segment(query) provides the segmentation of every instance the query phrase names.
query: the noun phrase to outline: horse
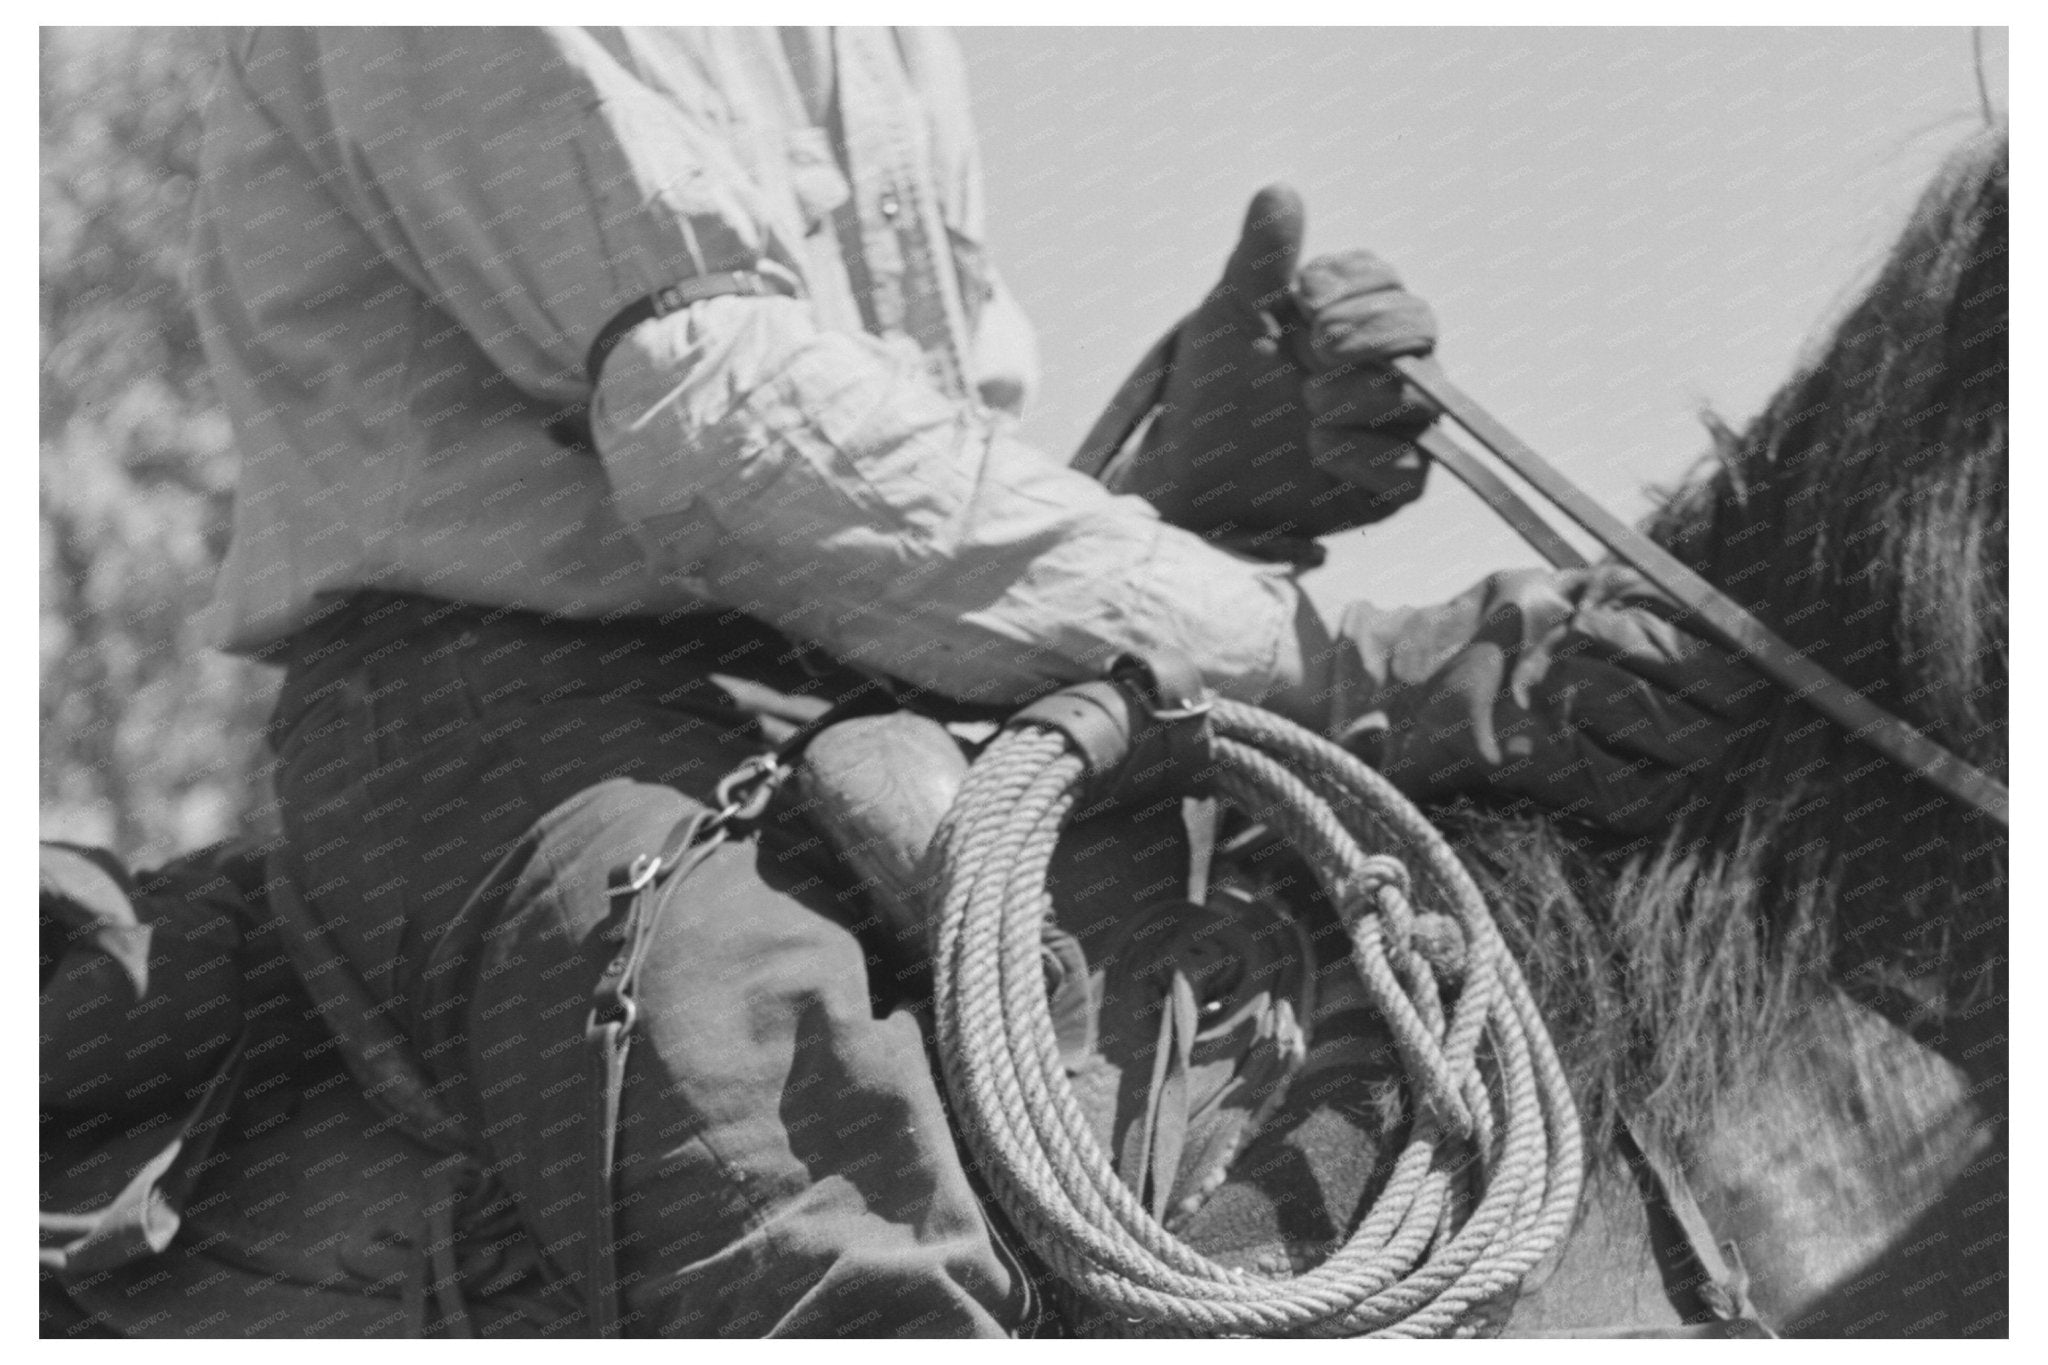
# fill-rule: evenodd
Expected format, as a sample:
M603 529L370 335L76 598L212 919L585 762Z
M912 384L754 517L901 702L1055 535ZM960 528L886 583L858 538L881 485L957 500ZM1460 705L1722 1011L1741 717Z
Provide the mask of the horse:
M1479 884L1555 1038L1591 1150L1591 1173L1567 1239L1469 1329L1509 1335L1678 1334L1738 1323L1809 1336L1996 1335L2006 1319L2005 833L1790 701L1748 730L1661 835L1624 841L1532 807L1465 798L1428 809ZM1284 1277L1328 1258L1382 1191L1417 1108L1386 1029L1359 993L1316 871L1268 829L1236 817L1203 849L1187 806L1113 807L1068 829L1048 873L1057 918L1044 943L1048 995L1077 1096L1131 1188L1186 1245L1249 1276ZM2004 775L2006 642L2006 140L1994 130L1961 148L1931 184L1874 283L1745 431L1713 426L1714 453L1651 519L1652 537L1850 684L1980 767ZM511 1203L372 1099L290 983L246 996L233 1103L209 1117L160 1254L45 1279L45 1334L557 1335L585 1330L575 1299L523 1234ZM812 762L873 775L876 748L925 754L917 776L892 771L872 795L940 819L966 761L936 722L887 716L823 732ZM1040 1329L1093 1335L1135 1330L1054 1283ZM917 883L930 869L853 840L850 881ZM1173 990L1191 1027L1178 1073L1162 1062ZM257 909L276 888L246 859L227 872ZM1013 1244L1023 1240L992 1200L991 1217Z
M1925 785L1814 713L1788 703L1751 727L1663 837L1616 841L1539 811L1466 800L1429 811L1479 881L1557 1039L1596 1156L1593 1178L1570 1242L1529 1280L1499 1326L1511 1337L1711 1321L1700 1255L1736 1262L1720 1276L1746 1293L1745 1310L1780 1334L1826 1336L2000 1334L2006 1315L2005 828ZM1667 500L1649 525L1651 537L1859 691L1999 777L2006 771L2006 143L1992 130L1957 151L1925 193L1881 271L1820 349L1741 434L1717 425L1707 467ZM1181 1233L1216 1246L1286 1248L1295 1263L1327 1253L1396 1132L1384 1098L1378 1118L1353 1120L1341 1143L1289 1133L1330 1113L1283 1112L1241 1156L1239 1170L1277 1172L1266 1181L1234 1176ZM1352 1104L1359 1115L1386 1080L1367 1067Z
M1664 840L1601 850L1550 821L1457 814L1455 841L1483 882L1556 1030L1594 1132L1626 1113L1674 1153L1717 1235L1740 1249L1758 1311L1786 1333L1838 1336L2002 1333L2006 1310L2006 832L2002 825L1918 782L1796 705L1755 726ZM2006 769L2007 595L2007 154L2004 133L1992 129L1955 152L1926 191L1881 271L1820 350L1740 435L1719 428L1710 469L1666 502L1649 527L1653 537L1859 691L2002 778Z

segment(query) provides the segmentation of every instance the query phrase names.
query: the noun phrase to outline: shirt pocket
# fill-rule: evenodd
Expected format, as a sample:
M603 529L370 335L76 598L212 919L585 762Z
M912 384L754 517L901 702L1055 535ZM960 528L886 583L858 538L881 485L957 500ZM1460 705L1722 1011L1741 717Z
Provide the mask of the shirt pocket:
M818 127L804 127L789 132L787 151L791 186L806 234L816 233L828 224L832 216L851 196L850 184L836 163L826 130Z

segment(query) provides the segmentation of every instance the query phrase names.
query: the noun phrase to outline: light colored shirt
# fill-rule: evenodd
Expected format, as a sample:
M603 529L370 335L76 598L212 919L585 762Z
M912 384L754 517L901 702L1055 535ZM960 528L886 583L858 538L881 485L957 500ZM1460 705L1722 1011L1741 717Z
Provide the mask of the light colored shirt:
M1287 570L1234 557L1162 522L1141 499L1115 496L1010 434L1033 372L1029 330L984 256L980 177L958 51L944 34L888 30L259 30L234 39L207 110L192 282L205 344L243 456L230 550L215 590L216 635L228 649L256 653L305 622L320 596L370 586L598 619L738 608L858 665L960 696L1005 703L1098 671L1119 652L1182 651L1228 696L1284 698L1289 712L1323 722L1328 688L1314 697L1322 628ZM784 270L801 282L801 299L720 297L635 328L610 355L594 395L582 367L592 339L619 310L666 284L711 271ZM599 459L556 445L543 423L588 402Z

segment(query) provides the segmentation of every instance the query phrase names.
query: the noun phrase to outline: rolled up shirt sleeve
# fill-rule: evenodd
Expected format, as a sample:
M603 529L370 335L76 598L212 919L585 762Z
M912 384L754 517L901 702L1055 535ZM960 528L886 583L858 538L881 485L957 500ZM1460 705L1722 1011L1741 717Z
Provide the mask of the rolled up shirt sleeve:
M245 81L280 92L295 86L264 77L261 67L273 61L299 65L311 79L318 109L279 111L287 119L326 125L306 141L329 167L329 187L396 269L473 338L504 375L525 392L565 404L585 397L584 355L603 325L628 304L679 278L752 266L783 254L771 237L772 214L733 155L704 121L635 78L600 36L577 28L262 31L244 55Z
M636 328L608 360L593 406L595 435L627 520L662 567L716 602L744 610L853 663L965 699L1012 704L1055 684L1097 674L1120 652L1180 651L1224 694L1275 705L1323 727L1327 700L1316 687L1328 650L1319 620L1286 570L1235 557L1162 522L1142 500L1116 495L1015 439L983 408L951 402L932 387L914 358L871 338L819 330L800 301L722 298Z

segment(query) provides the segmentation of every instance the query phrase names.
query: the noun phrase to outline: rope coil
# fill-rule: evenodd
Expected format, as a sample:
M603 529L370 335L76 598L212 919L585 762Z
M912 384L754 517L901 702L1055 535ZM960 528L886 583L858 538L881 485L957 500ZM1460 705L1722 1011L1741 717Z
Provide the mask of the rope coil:
M1476 887L1438 832L1379 775L1333 744L1252 706L1218 700L1212 714L1215 786L1239 810L1280 830L1315 869L1351 938L1354 961L1372 1003L1386 1021L1418 1099L1417 1116L1384 1191L1347 1242L1321 1265L1293 1278L1268 1280L1213 1262L1161 1226L1117 1175L1068 1084L1053 1030L1038 945L1051 905L1046 878L1055 846L1086 778L1086 764L1059 732L1029 726L1000 733L971 770L937 838L944 895L936 937L937 1017L941 1057L961 1128L997 1197L1041 1258L1091 1303L1144 1331L1206 1335L1448 1336L1470 1326L1475 1308L1511 1291L1568 1232L1584 1175L1578 1120L1566 1079L1530 994ZM1419 871L1369 847L1392 838L1419 857ZM1477 1200L1463 1191L1476 1174Z

